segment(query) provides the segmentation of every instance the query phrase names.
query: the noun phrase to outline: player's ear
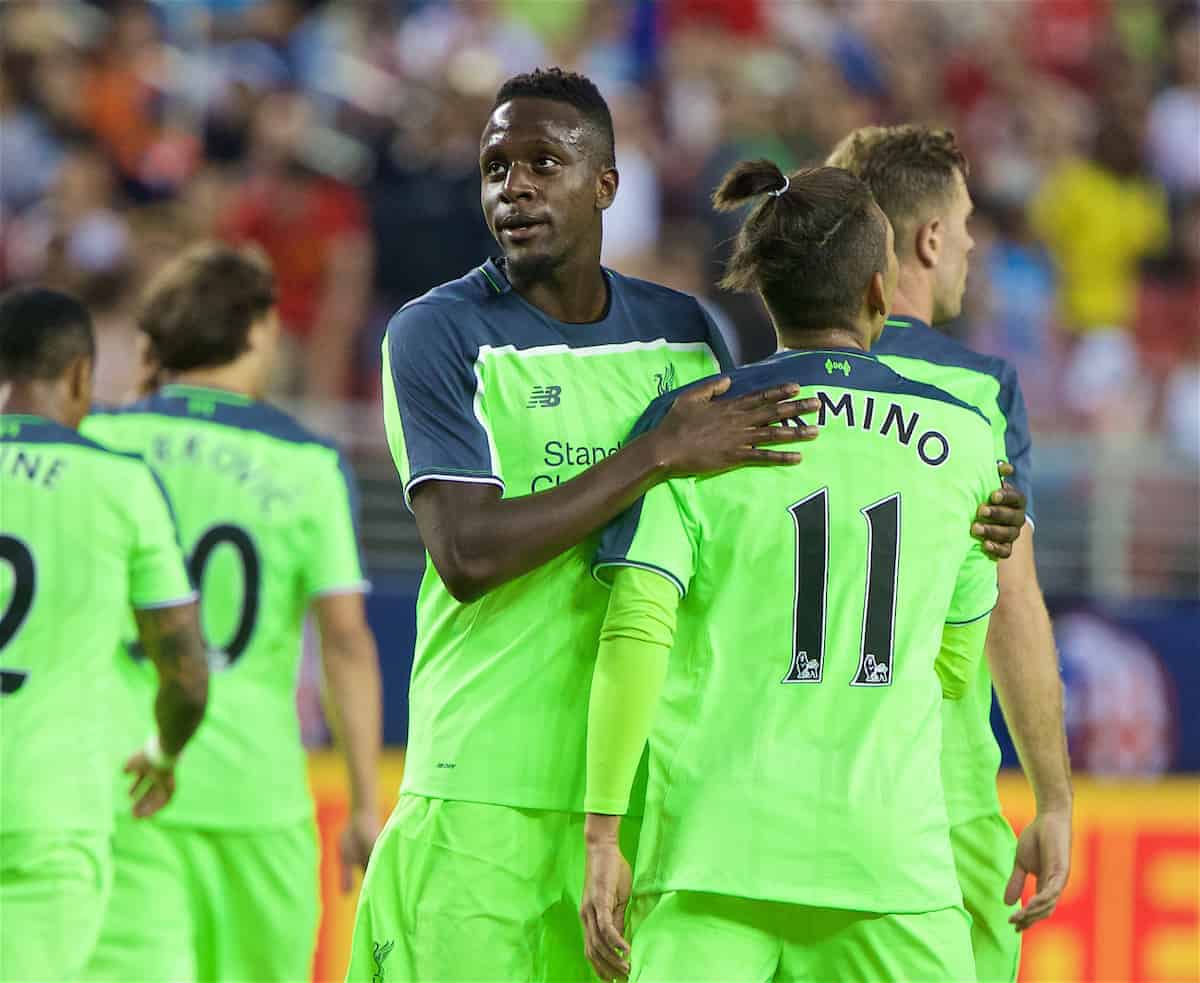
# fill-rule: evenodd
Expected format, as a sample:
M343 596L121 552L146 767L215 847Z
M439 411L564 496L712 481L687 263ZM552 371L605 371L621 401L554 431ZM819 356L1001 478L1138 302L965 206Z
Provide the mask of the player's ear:
M618 190L619 182L619 174L615 166L602 168L597 178L596 193L596 204L597 210L605 210L611 206Z
M883 318L887 317L888 309L888 297L883 273L878 271L873 273L867 289L867 306L871 314Z
M68 366L65 377L65 381L70 404L78 409L80 419L85 415L89 408L92 400L93 384L93 360L91 356L85 355L77 358Z
M943 224L940 218L935 218L919 226L916 232L915 247L915 252L918 259L925 267L930 268L936 267L940 258L940 249L942 242Z

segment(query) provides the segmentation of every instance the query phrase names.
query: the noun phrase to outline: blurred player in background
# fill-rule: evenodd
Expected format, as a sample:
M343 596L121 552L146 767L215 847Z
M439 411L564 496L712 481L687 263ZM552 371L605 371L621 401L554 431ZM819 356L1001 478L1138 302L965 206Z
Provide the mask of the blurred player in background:
M316 834L295 701L303 622L312 613L319 628L330 718L349 770L352 814L341 843L346 889L354 866L365 866L379 826L375 784L381 734L380 685L374 640L365 618L364 577L355 527L357 506L355 482L338 450L281 411L259 401L270 375L279 330L271 270L256 254L200 244L169 263L150 285L138 321L166 383L155 395L122 410L88 417L86 431L118 448L140 451L162 479L175 510L193 581L200 590L203 628L214 670L209 715L181 769L180 795L149 824L117 818L113 896L89 976L114 980L214 979L299 980L310 972L318 915ZM145 696L145 666L125 659L124 670L131 692Z
M964 700L945 704L943 771L957 867L966 907L972 918L972 938L980 980L1015 980L1020 946L1018 933L1052 913L1069 875L1072 797L1063 719L1062 691L1050 621L1036 576L1032 518L999 571L1000 599L991 622L986 659ZM960 315L972 240L966 225L973 207L966 183L968 165L951 132L907 124L888 128L867 127L848 135L831 154L827 163L848 169L866 181L895 228L901 276L891 316L872 353L903 374L940 387L981 408L995 430L997 458L1008 460L1014 469L1012 480L1027 503L1032 497L1031 444L1024 402L1014 369L1001 359L978 354L930 327ZM1016 841L1001 811L996 784L1001 754L990 724L993 677L1005 718L1037 800L1037 815ZM1012 911L1029 873L1037 877L1037 892L1022 911Z
M401 797L375 851L359 900L349 979L590 980L577 912L582 884L583 767L588 691L607 594L589 576L593 534L652 486L674 475L718 472L744 464L793 464L800 455L754 448L765 436L784 443L807 439L816 431L799 425L782 439L768 424L798 416L813 404L786 402L795 387L777 387L717 404L728 382L710 382L680 401L655 431L623 447L621 442L651 397L730 366L719 333L692 297L601 268L602 214L618 193L612 122L605 100L587 78L553 69L512 78L501 87L479 145L484 216L504 255L406 305L392 320L384 345L385 414L389 443L430 559L419 595L417 645L410 690L410 729Z
M657 487L605 531L595 562L598 575L613 582L591 693L587 780L588 885L583 912L592 962L604 979L629 972L626 941L616 933L630 874L614 843L638 760L651 730L650 773L634 896L633 980L974 980L969 920L960 900L938 767L943 696L960 697L982 655L988 617L997 596L996 566L968 528L997 482L991 430L981 411L940 389L905 378L866 353L882 331L898 276L891 226L863 183L842 169L823 167L786 177L767 160L731 170L713 197L722 211L758 200L742 228L722 286L761 294L780 338L778 354L733 372L731 394L790 383L821 399L821 435L802 470L733 473L702 482L682 478ZM674 392L652 404L638 429L653 425L681 394Z
M95 347L90 316L74 297L41 288L25 288L0 296L0 390L9 390L0 417L0 797L0 981L76 980L96 942L112 876L110 837L113 824L112 735L120 708L113 658L132 607L140 641L158 676L146 675L154 711L145 728L154 736L129 761L136 816L149 816L172 799L175 761L201 721L207 697L208 670L198 626L195 599L168 507L154 475L138 457L111 452L76 432L91 402Z

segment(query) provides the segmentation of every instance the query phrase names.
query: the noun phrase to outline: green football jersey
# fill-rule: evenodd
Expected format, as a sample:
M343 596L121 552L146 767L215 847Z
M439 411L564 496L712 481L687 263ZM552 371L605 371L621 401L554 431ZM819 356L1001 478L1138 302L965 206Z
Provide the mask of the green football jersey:
M1007 460L1015 470L1009 481L1026 495L1028 519L1033 520L1032 465L1031 441L1025 405L1014 368L1001 359L974 352L915 318L891 318L871 352L896 371L908 377L938 387L981 409L991 422L997 460ZM964 699L944 703L942 773L951 825L959 825L979 817L1001 812L996 783L1002 753L991 728L992 682L987 662L984 658Z
M942 692L935 666L944 627L987 617L996 599L996 567L968 532L973 514L996 484L990 426L978 410L936 388L905 379L861 351L841 350L784 353L734 372L730 396L791 382L822 402L815 422L823 429L798 468L743 469L708 479L680 479L656 488L606 530L595 562L598 577L614 564L652 569L674 581L683 596L667 679L650 741L650 777L636 891L700 890L805 905L900 913L930 910L960 903L939 772ZM651 406L639 427L649 425L669 408L670 396Z
M119 756L133 753L137 745L114 748L114 718L119 711L118 682L112 659L133 608L148 609L192 602L195 598L165 498L150 469L136 456L115 453L54 422L34 416L0 415L0 750L0 831L105 830L113 825L112 774Z
M192 579L200 590L202 627L213 670L205 719L177 765L177 795L159 815L160 821L196 827L247 828L282 825L306 819L312 811L295 697L305 615L313 598L324 593L366 590L355 527L356 497L354 481L337 450L276 408L224 390L170 385L156 395L117 412L92 414L84 423L84 431L113 447L141 452L164 484L177 520ZM122 657L117 660L142 712L149 715L154 671L145 663Z
M490 262L459 280L443 285L404 307L392 320L383 346L384 406L389 444L407 494L426 480L493 484L507 497L534 495L567 481L614 452L653 396L730 365L719 335L694 298L608 271L609 308L595 324L568 324L551 319L514 292L497 264ZM550 810L582 810L586 723L597 637L606 611L607 593L589 575L594 538L467 604L456 601L428 562L417 602L417 642L409 696L409 730L403 791L422 795Z

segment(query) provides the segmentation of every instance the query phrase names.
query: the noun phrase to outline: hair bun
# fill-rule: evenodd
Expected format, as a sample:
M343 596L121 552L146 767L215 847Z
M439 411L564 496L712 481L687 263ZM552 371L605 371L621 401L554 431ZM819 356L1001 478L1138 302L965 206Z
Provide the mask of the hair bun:
M789 179L774 162L764 159L741 162L727 173L712 196L713 207L720 211L732 211L756 197L768 194L779 195L786 191L790 183Z

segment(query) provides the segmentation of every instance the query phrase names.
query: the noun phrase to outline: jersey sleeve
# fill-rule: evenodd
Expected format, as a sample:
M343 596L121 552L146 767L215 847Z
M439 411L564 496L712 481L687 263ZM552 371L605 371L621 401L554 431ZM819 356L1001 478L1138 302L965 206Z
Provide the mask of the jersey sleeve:
M1034 518L1034 500L1032 482L1032 443L1025 403L1016 372L1012 366L1006 365L1000 380L1000 389L996 399L1004 419L1004 458L1014 469L1013 475L1007 480L1025 496L1027 518L1032 522Z
M305 587L308 596L365 591L370 587L365 577L358 530L359 502L355 477L349 465L340 453L330 451L316 480L312 498L314 508L311 520L310 551L305 568Z
M987 554L981 542L969 537L967 532L973 516L963 516L964 536L970 544L960 566L946 621L947 625L965 625L979 620L990 614L998 599L997 561ZM981 447L978 454L979 466L973 484L978 502L982 504L994 489L996 477L989 454Z
M721 372L728 372L736 367L736 363L731 353L730 347L724 335L714 319L704 307L697 301L700 314L706 326L709 346L716 357Z
M694 572L697 543L696 525L691 518L689 504L692 479L676 479L656 486L604 529L593 565L594 576L602 583L608 585L613 571L621 567L635 567L655 572L672 582L682 598L686 593Z
M504 486L495 449L487 426L473 357L460 342L447 316L437 306L417 303L401 310L390 323L383 345L383 387L386 430L391 453L403 483L406 503L411 506L411 490L424 481L433 479Z
M129 597L134 608L145 609L167 607L194 601L197 595L189 579L175 524L165 492L147 465L131 462L128 487L121 490L121 499L131 504L130 521L135 532L129 566Z

